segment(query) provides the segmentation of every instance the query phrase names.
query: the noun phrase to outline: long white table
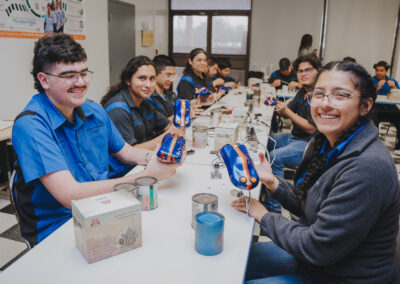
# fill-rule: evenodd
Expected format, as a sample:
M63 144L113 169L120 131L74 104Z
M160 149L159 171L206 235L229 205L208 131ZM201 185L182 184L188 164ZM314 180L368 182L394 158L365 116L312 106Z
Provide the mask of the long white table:
M65 224L3 272L0 276L0 283L156 283L242 283L245 271L253 231L254 219L232 208L230 204L235 199L230 192L234 188L229 179L226 169L221 169L222 179L210 179L212 169L211 162L217 156L211 154L213 139L209 139L209 147L202 149L195 149L195 154L188 156L184 164L177 171L175 176L159 184L159 206L156 210L142 212L143 247L139 248L89 265L75 246L73 224L71 220ZM214 256L202 256L194 250L195 233L191 226L192 195L202 192L212 193L218 196L218 211L225 216L224 247L222 254ZM230 106L244 103L244 95L236 95L232 92L216 104ZM260 142L264 143L269 130L260 125L256 127ZM261 108L254 111L263 112L265 120L271 119L272 109ZM252 196L259 197L259 187L252 190ZM202 117L198 121L207 122L208 117Z

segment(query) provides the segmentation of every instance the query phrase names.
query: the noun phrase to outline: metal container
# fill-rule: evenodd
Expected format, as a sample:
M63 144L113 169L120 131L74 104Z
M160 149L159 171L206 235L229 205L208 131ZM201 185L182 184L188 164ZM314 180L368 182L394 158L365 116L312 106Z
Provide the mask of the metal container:
M203 125L195 125L197 126L193 126L193 142L192 146L195 148L203 148L207 147L208 137L208 127Z
M133 183L121 183L114 185L113 190L114 188L114 191L124 190L128 192L131 192L134 197L136 198L138 197L138 193L136 185Z
M137 188L137 197L140 202L141 202L141 206L142 210L152 210L158 207L158 186L157 179L153 177L143 176L145 177L140 177L135 179L135 185Z
M223 248L224 218L222 214L215 212L202 212L196 215L196 220L195 243L195 249L198 253L203 255L210 256L216 255L222 252Z
M218 198L216 195L208 193L199 193L192 196L192 228L195 228L196 225L195 216L199 213L207 211L212 211L217 212L218 210Z

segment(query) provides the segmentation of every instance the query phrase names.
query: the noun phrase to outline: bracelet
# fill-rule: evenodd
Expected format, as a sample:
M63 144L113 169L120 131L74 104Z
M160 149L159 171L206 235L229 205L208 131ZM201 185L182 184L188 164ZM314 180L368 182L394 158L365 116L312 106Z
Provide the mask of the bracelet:
M147 164L148 164L150 160L149 161L148 156L152 155L148 152L145 154L145 160Z

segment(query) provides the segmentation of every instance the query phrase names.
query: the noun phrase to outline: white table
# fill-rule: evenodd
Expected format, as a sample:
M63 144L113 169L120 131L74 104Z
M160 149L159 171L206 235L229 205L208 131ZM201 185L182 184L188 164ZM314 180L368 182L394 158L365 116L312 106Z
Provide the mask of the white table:
M187 157L185 164L178 169L175 176L159 184L159 206L156 210L142 212L143 247L139 248L89 265L75 246L73 225L71 220L65 224L3 272L0 276L1 283L119 283L242 283L245 271L253 231L254 219L232 208L230 204L235 199L230 192L234 188L229 179L226 169L221 169L222 179L214 180L209 177L212 170L211 162L216 156L210 154L213 140L209 139L210 145L204 149L196 149L195 154ZM214 256L204 256L197 253L194 248L195 233L191 226L192 195L201 192L213 193L219 197L218 211L225 216L224 247L222 254ZM240 96L230 94L217 104L233 103L237 104L245 100ZM252 190L252 196L259 197L259 187ZM267 136L269 129L259 130L259 133ZM263 109L264 113L270 118L272 111Z

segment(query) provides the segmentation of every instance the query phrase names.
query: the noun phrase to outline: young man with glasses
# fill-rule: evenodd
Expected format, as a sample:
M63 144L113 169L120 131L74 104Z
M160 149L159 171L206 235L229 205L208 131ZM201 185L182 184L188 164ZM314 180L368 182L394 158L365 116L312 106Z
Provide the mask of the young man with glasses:
M12 141L17 156L16 171L13 187L13 194L20 221L21 234L33 247L71 218L71 201L112 191L115 184L123 182L133 182L138 176L152 176L162 180L175 174L176 166L159 162L152 151L132 147L125 142L103 108L98 104L87 99L86 94L91 73L86 64L87 57L83 47L66 34L56 34L41 38L35 43L32 74L38 94L32 97L22 113L18 115L13 126ZM147 164L146 169L140 173L113 180L107 180L109 169L109 153L128 164Z
M396 144L394 148L394 154L400 155L400 111L395 105L379 104L374 104L372 115L372 119L377 127L379 128L379 122L389 122L393 124L396 128ZM376 88L377 94L386 96L390 93L391 89L399 89L398 82L394 79L386 75L391 66L387 62L383 61L379 61L373 66L375 70L375 76L372 77Z
M269 153L273 174L282 178L284 177L284 167L295 167L301 162L304 151L310 137L316 130L316 128L311 117L309 105L307 101L307 93L311 91L317 74L321 66L320 60L313 54L299 57L294 63L294 68L297 74L298 82L303 85L296 95L288 104L278 101L276 107L277 112L283 117L291 120L293 125L291 133L270 134L272 139L268 139L267 149ZM280 203L270 197L267 190L265 203L264 204L269 211L280 213L281 209Z

